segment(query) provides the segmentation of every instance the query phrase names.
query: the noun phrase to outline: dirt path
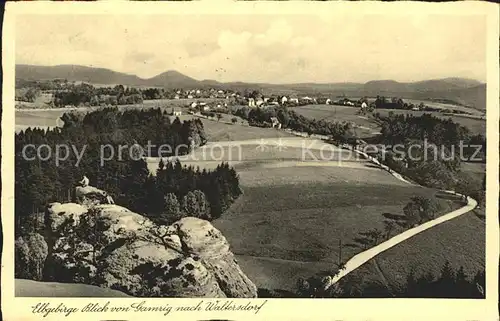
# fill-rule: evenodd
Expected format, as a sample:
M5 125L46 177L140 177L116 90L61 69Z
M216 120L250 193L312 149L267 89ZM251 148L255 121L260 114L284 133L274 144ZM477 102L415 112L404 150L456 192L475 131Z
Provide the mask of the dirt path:
M373 258L379 254L418 234L430 228L460 216L474 209L477 205L477 203L474 199L467 197L468 202L466 206L439 217L431 221L422 224L414 228L408 230L376 246L354 256L345 264L345 268L332 278L331 285L335 283L345 276Z
M358 254L353 257L345 264L344 269L340 270L338 274L332 277L329 287L351 272L355 270L379 254L418 234L430 228L460 216L473 210L477 205L477 201L467 196L467 205L435 219L422 224L414 228L407 230L376 246ZM399 174L393 171L391 173L397 178L407 183L412 184L406 180ZM452 191L443 191L452 194L461 195ZM370 157L360 151L359 153L370 159Z

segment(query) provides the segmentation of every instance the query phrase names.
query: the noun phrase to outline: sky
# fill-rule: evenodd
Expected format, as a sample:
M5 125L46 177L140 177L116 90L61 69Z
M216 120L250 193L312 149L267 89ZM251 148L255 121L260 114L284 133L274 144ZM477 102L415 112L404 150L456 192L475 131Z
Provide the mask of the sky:
M462 77L486 81L486 24L483 16L433 15L338 15L322 13L318 15L108 15L18 15L16 22L16 64L50 65L73 64L106 68L147 78L169 70L175 70L198 80L211 79L225 82L231 81L282 83L320 82L360 82L388 79L405 82L451 77Z

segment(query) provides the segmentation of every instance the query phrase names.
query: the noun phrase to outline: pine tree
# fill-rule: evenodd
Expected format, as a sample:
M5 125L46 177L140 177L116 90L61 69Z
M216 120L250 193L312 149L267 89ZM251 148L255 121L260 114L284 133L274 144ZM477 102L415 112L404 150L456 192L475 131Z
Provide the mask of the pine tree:
M164 199L165 201L165 212L171 214L178 214L180 211L180 205L175 194L171 193L167 193Z
M210 207L205 194L201 191L200 190L196 190L192 193L194 193L199 210L199 214L198 217L204 219L209 220L210 222L211 218L210 211Z
M183 198L182 204L182 208L183 212L185 212L187 216L198 217L200 216L200 208L197 199L196 195L192 192L190 190Z

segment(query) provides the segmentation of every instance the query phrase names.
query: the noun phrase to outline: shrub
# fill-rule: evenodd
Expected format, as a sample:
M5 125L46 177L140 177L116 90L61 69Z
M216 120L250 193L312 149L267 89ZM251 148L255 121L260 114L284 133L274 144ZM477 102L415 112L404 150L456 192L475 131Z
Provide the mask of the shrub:
M432 199L419 196L412 198L410 202L404 207L404 211L406 218L407 226L410 227L414 226L416 224L420 224L427 221L434 219L436 214L440 208L439 203Z

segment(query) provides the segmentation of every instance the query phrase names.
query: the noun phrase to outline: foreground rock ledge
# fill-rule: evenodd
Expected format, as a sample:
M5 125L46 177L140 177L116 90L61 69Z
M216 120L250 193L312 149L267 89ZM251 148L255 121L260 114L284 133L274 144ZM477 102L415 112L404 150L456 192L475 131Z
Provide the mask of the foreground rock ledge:
M49 250L45 266L45 280L55 282L68 282L89 284L121 291L129 295L145 297L215 297L253 298L258 296L256 287L240 268L237 263L226 239L210 222L192 217L183 218L169 226L158 225L143 216L118 205L111 204L85 205L74 203L53 203L48 206L45 237Z

